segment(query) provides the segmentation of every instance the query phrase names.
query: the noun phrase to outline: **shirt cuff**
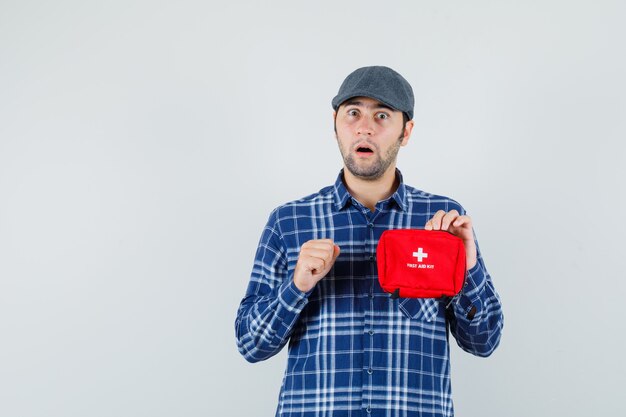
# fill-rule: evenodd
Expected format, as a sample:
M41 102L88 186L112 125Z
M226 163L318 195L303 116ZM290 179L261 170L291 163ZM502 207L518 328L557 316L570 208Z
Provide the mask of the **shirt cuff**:
M464 285L460 293L459 302L455 307L458 313L470 320L479 317L482 311L482 306L481 295L486 283L486 273L478 261L475 266L466 271L466 277Z
M286 314L299 315L308 301L308 297L312 292L312 290L308 292L304 292L297 288L292 278L282 284L279 290L278 299L281 306L285 311ZM283 321L291 321L287 318L283 317Z

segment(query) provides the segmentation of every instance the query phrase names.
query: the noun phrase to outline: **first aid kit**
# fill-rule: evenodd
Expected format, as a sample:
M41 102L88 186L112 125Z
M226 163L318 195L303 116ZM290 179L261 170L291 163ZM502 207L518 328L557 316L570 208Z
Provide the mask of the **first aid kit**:
M453 297L460 292L464 283L466 270L466 258L464 245L462 239L446 231L442 231L418 229L394 229L384 231L381 236L377 248L377 262L379 282L384 291L391 293L394 298L437 298L445 296Z

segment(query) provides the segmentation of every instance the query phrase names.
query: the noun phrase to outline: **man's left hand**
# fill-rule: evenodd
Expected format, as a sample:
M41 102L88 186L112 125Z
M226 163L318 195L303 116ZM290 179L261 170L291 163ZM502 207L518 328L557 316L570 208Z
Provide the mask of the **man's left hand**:
M472 222L471 218L465 214L461 216L457 210L452 210L446 213L444 210L438 210L431 219L426 222L425 230L438 230L447 231L463 240L466 253L466 259L467 271L475 266L477 261L477 253L473 235Z

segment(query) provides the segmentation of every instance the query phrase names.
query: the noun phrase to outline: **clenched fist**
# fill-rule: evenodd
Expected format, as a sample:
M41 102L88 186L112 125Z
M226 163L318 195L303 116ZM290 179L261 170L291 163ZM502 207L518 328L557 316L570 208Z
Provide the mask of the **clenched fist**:
M340 248L330 239L316 239L305 242L301 247L294 274L294 282L297 288L304 292L311 290L331 269L340 252Z

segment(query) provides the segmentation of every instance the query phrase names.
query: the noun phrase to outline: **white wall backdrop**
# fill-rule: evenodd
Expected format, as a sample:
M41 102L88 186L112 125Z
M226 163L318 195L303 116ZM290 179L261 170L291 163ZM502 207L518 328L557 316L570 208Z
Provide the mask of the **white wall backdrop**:
M411 81L416 95L416 127L409 145L401 150L398 164L408 185L458 199L472 217L487 266L504 303L505 327L501 345L491 358L480 360L453 347L453 391L458 416L576 416L625 415L622 393L625 382L623 298L626 293L624 266L626 97L625 6L621 1L264 1L81 1L1 0L0 5L0 417L271 416L274 412L287 352L251 366L236 352L234 318L246 287L260 233L272 208L332 184L342 164L333 134L330 102L347 73L363 65L387 65Z

